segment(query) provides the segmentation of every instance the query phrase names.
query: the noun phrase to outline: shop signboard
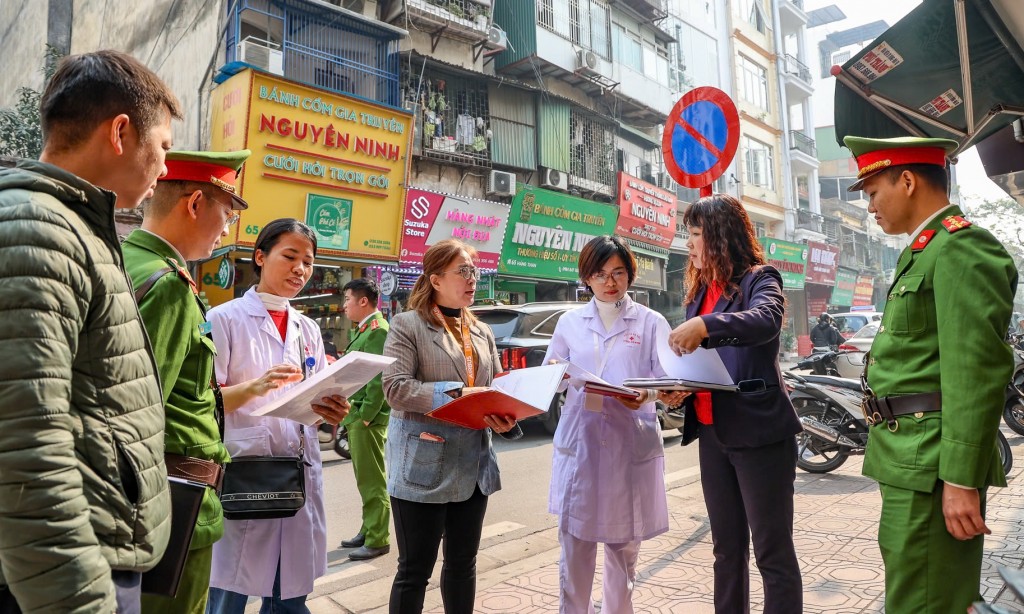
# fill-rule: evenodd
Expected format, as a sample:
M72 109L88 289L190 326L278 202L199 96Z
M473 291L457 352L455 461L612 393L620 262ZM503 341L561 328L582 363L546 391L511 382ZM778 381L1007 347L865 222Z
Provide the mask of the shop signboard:
M868 306L873 305L874 277L869 275L858 275L856 282L852 306Z
M767 237L760 237L760 241L765 249L765 254L769 264L779 270L782 276L784 289L803 289L805 285L805 272L807 257L807 245L789 242Z
M498 268L499 273L546 279L571 281L578 279L577 259L582 248L595 236L614 233L618 208L552 191L524 185L513 200Z
M806 282L823 285L834 286L836 282L836 273L839 261L839 247L811 241L807 241L808 257L806 271Z
M620 236L667 249L671 247L676 229L676 197L672 192L657 187L625 173L618 172L618 202L620 209L615 231Z
M857 276L856 272L838 267L836 275L836 284L833 290L830 302L836 306L852 306L854 299L854 293L857 283Z
M467 197L443 194L415 188L409 188L404 216L400 263L404 265L422 266L424 254L430 246L444 239L456 238L476 248L479 258L477 264L481 269L496 270L509 214L509 205Z
M335 232L319 251L328 256L368 258L385 261L398 259L413 116L407 111L307 86L271 74L245 69L217 86L211 96L212 116L211 150L249 149L253 152L240 177L240 192L250 204L240 219L234 239L238 245L252 246L263 225L277 218L306 219L306 207L313 196L348 204L348 232ZM334 213L321 208L323 223L329 225ZM336 220L341 224L341 207Z
M666 260L662 258L657 258L642 254L634 250L634 256L637 262L637 266L636 277L633 285L644 288L661 290L665 289L665 266Z

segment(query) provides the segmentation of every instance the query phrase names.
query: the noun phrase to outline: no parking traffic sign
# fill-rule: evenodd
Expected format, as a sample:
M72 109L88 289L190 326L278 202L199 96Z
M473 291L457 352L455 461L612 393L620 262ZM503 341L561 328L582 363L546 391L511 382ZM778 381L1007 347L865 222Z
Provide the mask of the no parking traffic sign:
M666 168L672 178L681 185L691 188L702 188L702 195L709 194L712 182L723 174L734 157L738 147L739 133L739 118L736 106L726 93L714 87L700 87L687 92L674 106L668 118L663 135L663 151Z

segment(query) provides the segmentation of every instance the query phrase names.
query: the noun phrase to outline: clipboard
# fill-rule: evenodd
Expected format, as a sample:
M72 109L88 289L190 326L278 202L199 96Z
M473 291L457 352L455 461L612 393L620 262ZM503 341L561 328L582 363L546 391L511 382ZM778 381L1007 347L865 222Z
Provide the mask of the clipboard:
M174 598L180 585L191 541L207 486L203 484L168 476L171 501L171 531L167 547L163 556L157 565L142 575L141 588L143 593Z
M514 417L517 421L545 413L557 392L567 367L563 364L554 364L515 370L492 381L491 389L455 399L425 415L474 430L481 430L487 427L484 421L484 415L498 415Z

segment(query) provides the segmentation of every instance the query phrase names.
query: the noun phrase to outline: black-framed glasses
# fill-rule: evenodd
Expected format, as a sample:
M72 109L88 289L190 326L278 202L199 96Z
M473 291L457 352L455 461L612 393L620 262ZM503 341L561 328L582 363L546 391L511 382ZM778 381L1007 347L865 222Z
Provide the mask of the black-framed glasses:
M462 265L456 269L448 271L445 271L441 274L448 273L459 274L464 280L475 280L479 281L481 278L481 272L477 267L469 265Z

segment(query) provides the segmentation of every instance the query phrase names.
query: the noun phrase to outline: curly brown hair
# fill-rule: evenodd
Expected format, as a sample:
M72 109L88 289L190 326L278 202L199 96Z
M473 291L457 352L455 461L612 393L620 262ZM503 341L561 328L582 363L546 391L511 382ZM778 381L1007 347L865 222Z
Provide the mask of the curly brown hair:
M716 194L698 199L685 210L683 217L684 225L701 229L704 249L702 269L697 269L690 260L687 266L685 304L692 303L701 286L709 286L716 281L724 285L724 296L732 297L740 288L735 280L753 267L766 263L763 249L757 239L755 230L746 211L737 199L727 194Z

